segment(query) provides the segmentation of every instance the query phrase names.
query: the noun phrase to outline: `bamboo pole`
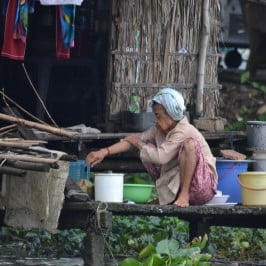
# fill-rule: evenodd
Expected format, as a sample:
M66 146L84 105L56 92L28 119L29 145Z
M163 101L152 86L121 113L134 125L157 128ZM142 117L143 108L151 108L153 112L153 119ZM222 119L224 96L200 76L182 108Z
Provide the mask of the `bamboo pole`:
M0 133L4 132L8 130L16 128L18 126L15 124L11 124L13 125L10 125L0 128Z
M57 159L49 158L45 158L33 156L24 155L8 154L0 154L0 160L4 159L9 160L15 160L29 162L47 163L52 164L59 160Z
M167 30L167 34L165 47L164 58L164 69L163 73L162 82L167 82L169 79L170 61L169 58L169 53L172 52L173 47L172 46L172 42L174 31L174 25L176 13L176 9L177 5L176 1L175 1L174 5L175 6L171 8L172 10L173 8L171 22L169 19L169 26Z
M29 126L27 127L35 128L40 130L49 132L53 134L68 137L72 137L76 134L75 133L66 131L59 128L53 127L48 125L44 125L39 123L30 121L12 116L3 114L4 113L0 113L0 119L1 119L14 123L24 126Z
M0 147L4 147L17 148L28 148L34 145L43 144L48 143L45 141L38 141L40 142L36 141L30 142L24 141L26 142L22 141L5 141L4 139L4 141L0 139Z
M203 0L203 5L202 26L202 36L200 45L199 56L198 68L197 79L197 88L196 109L196 115L200 117L204 115L203 112L203 104L204 88L204 84L206 56L207 51L208 41L210 33L210 28L209 7L209 0Z

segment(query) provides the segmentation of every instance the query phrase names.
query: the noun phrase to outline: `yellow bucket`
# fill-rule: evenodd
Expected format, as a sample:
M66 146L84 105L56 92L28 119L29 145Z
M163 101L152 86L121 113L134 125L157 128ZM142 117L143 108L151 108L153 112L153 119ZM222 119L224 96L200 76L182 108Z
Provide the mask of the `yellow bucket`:
M242 196L242 204L246 206L266 206L266 172L258 172L254 171L252 172L243 172L238 174L239 180L241 186Z

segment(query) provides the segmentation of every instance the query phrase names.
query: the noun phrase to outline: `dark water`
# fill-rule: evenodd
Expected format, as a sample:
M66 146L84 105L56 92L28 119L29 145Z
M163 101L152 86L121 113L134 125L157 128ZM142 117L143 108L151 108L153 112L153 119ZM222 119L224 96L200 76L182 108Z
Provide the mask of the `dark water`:
M0 266L83 266L84 264L82 258L62 258L58 259L44 258L25 258L21 259L15 258L8 258L2 257L0 254Z

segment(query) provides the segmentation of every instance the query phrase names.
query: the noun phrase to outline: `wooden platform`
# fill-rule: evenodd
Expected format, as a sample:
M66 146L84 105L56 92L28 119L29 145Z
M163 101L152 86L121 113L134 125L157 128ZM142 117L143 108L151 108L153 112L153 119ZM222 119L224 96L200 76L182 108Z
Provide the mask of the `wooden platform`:
M201 236L209 232L209 228L216 225L238 227L266 228L266 206L260 207L247 207L239 205L232 206L228 205L220 206L191 206L187 208L183 208L172 205L167 205L163 206L159 205L140 204L106 203L92 201L84 203L68 203L64 205L59 221L59 229L81 228L87 231L84 241L84 247L86 251L84 255L84 259L85 265L97 266L104 265L104 233L112 228L112 215L155 216L163 217L168 216L177 217L185 220L189 222L190 238Z
M162 217L167 216L174 216L192 223L191 227L200 221L210 226L214 225L238 227L245 227L266 228L266 206L251 207L239 205L233 205L209 206L205 205L201 206L191 206L187 208L183 208L172 205L161 205L139 204L111 203L105 203L93 201L82 203L74 202L65 204L60 216L59 225L60 228L86 228L86 220L91 213L95 213L102 210L110 212L114 215L133 215L156 216ZM191 232L196 236L197 232Z
M112 215L135 216L140 216L177 217L189 222L189 226L190 240L198 236L202 236L206 233L209 233L210 226L226 226L235 227L266 228L266 206L251 207L239 205L207 206L192 206L185 208L178 207L173 205L167 205L163 206L159 205L143 204L107 203L92 201L83 203L73 202L65 203L61 212L59 220L59 229L68 229L79 228L86 231L86 236L84 239L84 253L83 257L85 265L95 266L104 265L105 261L104 255L105 245L104 235L107 231L112 229ZM3 225L4 210L0 210L0 225Z

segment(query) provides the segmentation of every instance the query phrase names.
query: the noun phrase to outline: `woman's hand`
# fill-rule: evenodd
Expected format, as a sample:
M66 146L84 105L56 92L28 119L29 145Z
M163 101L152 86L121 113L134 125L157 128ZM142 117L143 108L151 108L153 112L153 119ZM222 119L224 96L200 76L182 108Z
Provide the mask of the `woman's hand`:
M101 149L101 150L93 152L90 152L86 157L86 164L91 166L92 168L95 165L100 163L108 154L108 150L106 149Z
M140 137L136 135L129 135L131 136L127 136L127 137L123 139L128 142L135 147L139 149L145 144L142 142Z

